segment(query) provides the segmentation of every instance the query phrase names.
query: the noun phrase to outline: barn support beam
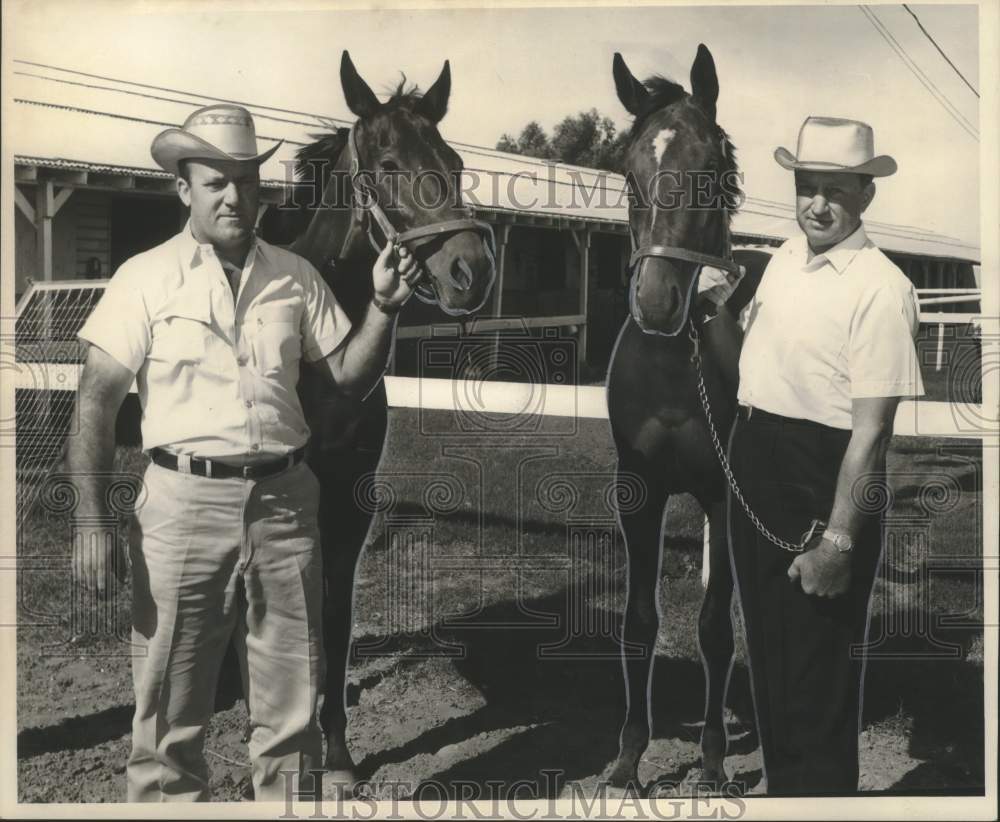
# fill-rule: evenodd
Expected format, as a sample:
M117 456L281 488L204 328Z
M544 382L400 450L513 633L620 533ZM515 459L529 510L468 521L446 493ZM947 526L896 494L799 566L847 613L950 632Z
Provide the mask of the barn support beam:
M36 235L37 269L38 278L42 281L51 281L53 277L52 224L53 219L60 209L68 200L74 189L67 186L56 193L54 183L50 180L40 180L37 185L34 211Z
M581 263L581 274L579 286L579 306L578 313L585 317L577 336L578 374L586 367L587 357L587 324L589 293L589 271L591 232L589 228L571 234L579 252Z
M19 188L15 185L14 189L16 206L32 225L35 225L35 210L32 204Z
M503 306L503 295L506 254L509 237L510 225L505 223L499 226L496 236L497 248L497 272L494 284L494 298L493 315L497 318L501 317ZM498 366L501 340L501 332L497 331L495 338L493 355L494 367Z

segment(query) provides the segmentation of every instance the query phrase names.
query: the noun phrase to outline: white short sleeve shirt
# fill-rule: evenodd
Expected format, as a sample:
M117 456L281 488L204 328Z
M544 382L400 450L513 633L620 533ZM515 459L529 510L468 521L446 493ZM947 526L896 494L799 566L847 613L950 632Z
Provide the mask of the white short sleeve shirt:
M80 338L99 347L135 374L142 408L143 448L161 447L201 457L242 459L284 454L306 443L310 434L296 392L300 359L312 362L328 355L343 342L352 325L326 284L308 260L257 239L244 264L237 300L211 245L198 244L188 227L164 244L127 260L111 279L103 297L79 333Z
M807 261L808 246L805 236L790 239L777 250L767 267L751 305L740 360L739 402L787 417L806 419L841 429L851 429L853 398L921 396L924 392L914 341L919 325L919 308L914 284L869 240L862 225L853 234L831 249Z

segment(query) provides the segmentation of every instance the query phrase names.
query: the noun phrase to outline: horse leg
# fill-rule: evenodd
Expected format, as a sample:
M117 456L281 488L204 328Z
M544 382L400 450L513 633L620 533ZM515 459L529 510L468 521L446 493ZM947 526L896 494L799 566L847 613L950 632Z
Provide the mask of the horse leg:
M706 680L706 692L704 726L701 740L702 756L701 782L714 784L716 788L729 780L723 767L727 748L727 737L724 714L726 693L735 649L731 609L732 597L734 589L727 542L725 500L704 505L709 518L709 575L698 623L698 638Z
M326 660L326 676L320 720L326 739L325 780L334 790L330 793L350 796L357 781L355 765L347 744L346 684L352 625L352 601L356 566L372 517L358 510L353 503L352 488L353 476L323 477L323 503L320 509L320 525L325 583L324 606L324 649Z
M359 546L341 543L334 550L324 550L324 573L326 584L324 608L324 649L326 657L326 675L323 704L320 713L320 720L326 739L327 747L324 766L327 772L325 779L337 789L350 795L357 781L355 765L346 741L346 683L352 621L352 602L354 575Z
M622 661L626 693L626 717L620 734L619 753L607 780L612 786L623 787L630 783L638 785L638 763L649 742L651 730L650 700L653 656L660 622L657 600L661 546L661 525L668 494L664 491L655 494L650 487L646 503L638 510L620 516L628 561L628 585L623 634Z

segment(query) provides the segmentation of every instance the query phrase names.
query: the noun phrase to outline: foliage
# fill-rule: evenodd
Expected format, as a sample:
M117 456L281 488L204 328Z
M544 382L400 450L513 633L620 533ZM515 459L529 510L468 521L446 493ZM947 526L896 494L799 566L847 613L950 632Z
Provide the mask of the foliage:
M505 133L495 145L498 150L544 159L556 160L570 164L611 171L622 171L626 139L626 134L619 134L612 120L594 109L566 117L556 125L550 137L537 121L528 122L516 138Z

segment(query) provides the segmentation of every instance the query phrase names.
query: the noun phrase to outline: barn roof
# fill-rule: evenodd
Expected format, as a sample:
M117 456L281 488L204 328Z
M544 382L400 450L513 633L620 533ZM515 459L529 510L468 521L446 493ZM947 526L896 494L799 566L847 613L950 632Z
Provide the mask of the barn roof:
M162 128L179 125L195 107L218 101L196 93L149 86L15 60L12 84L15 122L12 137L16 165L125 176L152 183L169 181L169 175L157 168L149 153L149 144ZM572 224L582 222L621 231L628 219L623 177L582 167L544 161L452 141L451 145L462 155L466 169L463 185L464 198L480 212L552 218ZM261 168L264 187L278 190L293 179L294 152L324 130L351 124L342 119L254 104L247 101L241 102L253 113L262 149L284 140L282 146ZM979 262L980 250L958 239L917 228L865 220L868 233L880 247L895 252ZM792 206L748 197L734 220L734 234L743 241L777 242L799 233Z

